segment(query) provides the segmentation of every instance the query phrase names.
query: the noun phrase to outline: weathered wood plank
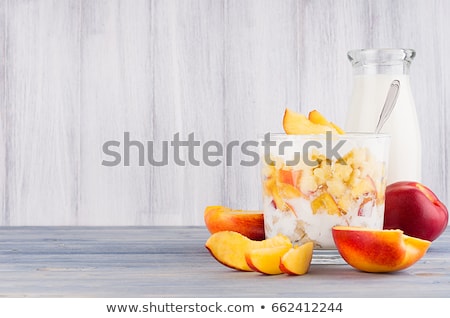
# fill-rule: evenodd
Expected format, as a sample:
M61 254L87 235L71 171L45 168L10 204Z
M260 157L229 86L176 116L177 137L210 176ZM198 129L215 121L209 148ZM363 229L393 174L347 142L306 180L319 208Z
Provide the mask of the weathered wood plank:
M126 225L151 224L150 204L151 198L151 168L147 165L140 166L139 157L146 155L146 151L139 150L137 146L125 147L125 133L128 132L130 141L145 142L152 139L153 103L151 45L151 3L147 1L126 2L122 1L81 1L80 37L82 41L81 50L81 120L80 124L81 136L81 160L79 173L80 181L79 211L78 216L74 221L76 225ZM114 167L102 165L103 160L112 161L111 156L107 156L103 151L104 142L118 141L121 145L110 149L120 154L120 162ZM129 149L129 167L125 159L125 148Z
M79 144L80 104L79 35L79 11L76 1L3 1L7 24L1 36L5 54L4 93L2 100L2 119L5 144L1 147L5 173L1 176L5 183L2 193L4 204L3 216L1 220L3 225L50 225L73 224L77 218L78 192Z
M299 51L298 40L298 32L297 1L280 1L266 0L238 1L226 1L225 14L225 51L224 103L225 144L237 144L227 153L232 159L229 166L225 167L226 186L224 190L224 204L238 209L256 209L262 206L260 175L260 165L246 166L242 161L250 163L254 160L241 149L245 142L258 141L258 137L268 132L282 132L282 118L285 107L297 109L299 101L298 82L299 77L298 58ZM254 147L248 147L252 151L259 151Z
M223 165L209 167L202 158L205 143L211 139L222 144L224 137L224 89L223 85L224 77L224 50L223 1L188 0L190 1L154 1L152 7L152 61L154 81L154 99L153 118L151 123L157 158L161 158L161 142L168 141L168 165L152 168L152 225L184 225L203 224L203 211L206 206L220 204L227 185L224 181ZM194 159L198 161L198 166L189 158L187 146L179 147L179 155L175 154L175 148L170 145L176 133L184 143L192 133L194 140L199 143L193 151ZM184 163L175 161L178 156ZM209 151L215 151L214 146Z
M5 115L6 111L6 87L7 83L6 74L6 66L7 62L6 57L6 41L4 38L7 28L8 19L7 18L7 4L5 0L0 3L0 78L0 224L5 225L9 224L9 216L10 212L6 209L6 199L5 195L6 189L6 144L8 132L7 133L8 122Z
M446 297L450 294L450 229L435 241L423 259L408 269L400 272L387 274L372 274L359 272L346 265L312 265L309 274L302 276L266 276L251 272L240 272L229 269L215 261L203 246L209 235L205 227L20 227L4 228L0 229L0 296L7 297L281 297Z

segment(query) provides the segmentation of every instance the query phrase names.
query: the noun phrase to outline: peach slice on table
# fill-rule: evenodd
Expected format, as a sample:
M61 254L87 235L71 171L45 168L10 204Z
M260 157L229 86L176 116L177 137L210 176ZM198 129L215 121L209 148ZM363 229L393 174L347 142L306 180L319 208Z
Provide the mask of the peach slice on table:
M276 247L292 247L292 243L288 237L281 234L261 241L252 240L237 232L231 231L223 231L212 234L205 243L205 246L217 261L226 266L237 270L246 271L253 271L248 265L245 256L248 251L261 248Z
M273 275L282 274L283 272L280 268L281 257L293 247L291 246L285 246L281 246L264 248L251 249L245 253L245 258L247 263L250 268L255 271L268 275Z
M337 248L340 254L348 264L357 269L366 272L392 272L405 269L413 265L424 256L432 242L405 235L402 230L382 230L358 227L346 226L334 226L332 229L332 235Z
M280 270L285 273L291 275L302 275L306 274L309 270L312 259L314 246L314 242L308 242L302 245L293 247L287 252L282 256L280 263Z
M222 231L228 230L238 232L253 240L265 240L264 219L263 211L257 210L238 210L223 206L206 206L204 213L204 221L207 228L211 234Z
M308 118L310 121L316 124L318 124L330 127L335 129L339 134L343 134L345 133L343 129L342 129L337 125L332 122L328 121L319 111L315 110L314 110L309 113Z

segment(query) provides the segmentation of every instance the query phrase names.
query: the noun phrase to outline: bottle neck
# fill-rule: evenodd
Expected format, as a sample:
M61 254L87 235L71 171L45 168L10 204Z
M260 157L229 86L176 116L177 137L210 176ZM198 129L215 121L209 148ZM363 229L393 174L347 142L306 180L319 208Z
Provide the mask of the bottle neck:
M352 64L354 75L373 75L377 74L396 75L409 75L409 71L410 65L415 56L415 51L410 49L365 49L361 50L357 50L349 51L347 55L349 60Z
M353 65L353 75L376 75L380 74L389 75L409 75L409 64L405 63L394 64L396 65L371 64L357 65Z

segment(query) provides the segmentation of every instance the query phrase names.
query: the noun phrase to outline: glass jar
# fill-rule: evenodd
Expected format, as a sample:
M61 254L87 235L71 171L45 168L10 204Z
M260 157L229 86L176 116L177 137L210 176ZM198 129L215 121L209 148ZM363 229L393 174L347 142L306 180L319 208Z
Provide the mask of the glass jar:
M410 85L409 71L410 65L415 56L415 51L411 49L362 49L349 51L347 55L352 65L353 71L353 89L346 122L346 131L353 132L374 132L389 89L393 80L400 80L400 89L396 104L389 118L384 125L381 132L391 135L389 164L387 176L388 184L398 181L414 181L421 182L421 136L415 104Z
M282 233L298 246L313 241L315 253L312 260L312 264L340 264L342 260L336 248L332 234L332 228L337 225L366 227L373 229L383 229L385 205L386 173L390 138L387 134L364 133L347 133L340 135L334 135L330 132L325 134L303 135L265 134L264 144L272 146L263 148L261 167L265 237L269 238Z

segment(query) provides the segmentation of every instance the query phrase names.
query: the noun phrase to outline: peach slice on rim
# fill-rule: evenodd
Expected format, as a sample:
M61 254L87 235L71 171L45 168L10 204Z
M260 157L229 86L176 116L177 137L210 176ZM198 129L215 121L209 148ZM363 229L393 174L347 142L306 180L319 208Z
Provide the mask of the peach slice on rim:
M330 122L317 111L313 111L312 114L310 112L309 118L302 114L294 111L290 109L286 108L284 113L283 120L283 128L286 134L298 135L307 134L323 134L329 131L334 133L341 134L345 132L336 125Z

